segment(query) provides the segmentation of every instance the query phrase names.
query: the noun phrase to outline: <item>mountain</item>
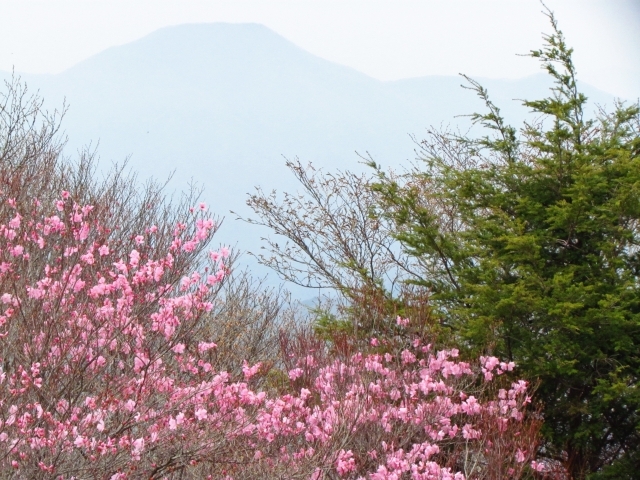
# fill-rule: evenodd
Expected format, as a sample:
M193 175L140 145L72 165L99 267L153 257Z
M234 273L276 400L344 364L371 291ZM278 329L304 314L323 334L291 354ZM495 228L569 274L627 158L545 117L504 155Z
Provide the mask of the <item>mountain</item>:
M469 120L455 117L483 109L473 92L459 88L463 78L440 76L384 82L312 55L267 28L257 24L216 24L185 25L161 29L135 42L108 49L57 75L22 75L31 89L37 88L50 107L59 107L65 97L70 108L63 125L69 140L67 152L71 153L90 142L100 142L98 151L105 165L131 157L129 165L143 177L153 176L163 180L175 170L171 188L183 189L192 178L205 187L205 196L213 211L228 218L219 239L245 250L258 250L261 230L234 220L229 209L247 215L245 196L258 184L266 190L296 189L284 166L284 157L297 157L327 169L363 169L355 152L370 153L381 165L398 166L415 157L412 134L419 140L427 127L444 123L466 128ZM541 74L518 80L480 80L508 120L520 121L527 113L514 98L538 98L548 94L548 76ZM596 103L612 105L612 97L584 84L583 89Z

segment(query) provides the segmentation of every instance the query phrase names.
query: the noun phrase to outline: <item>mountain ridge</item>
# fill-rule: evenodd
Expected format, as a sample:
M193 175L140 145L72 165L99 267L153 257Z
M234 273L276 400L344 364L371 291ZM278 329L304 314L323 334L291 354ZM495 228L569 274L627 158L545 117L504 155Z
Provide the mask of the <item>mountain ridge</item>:
M56 75L22 75L29 87L37 86L49 107L59 107L66 96L70 108L62 126L69 138L66 151L69 155L87 143L100 141L100 156L106 164L131 157L130 165L143 179L151 176L162 179L176 171L170 187L181 191L194 178L204 185L206 198L214 212L226 215L231 209L248 216L244 201L247 193L260 184L264 189L293 190L298 188L285 170L283 157L296 157L326 169L363 169L355 152L369 153L382 165L398 167L408 158L415 158L413 135L419 139L426 127L449 124L466 130L470 119L459 116L483 109L473 92L459 88L464 79L454 76L433 76L382 82L353 69L315 56L260 24L216 24L168 26L130 43L109 48ZM479 79L509 121L517 122L526 117L526 110L511 98L531 98L548 94L548 76L540 74L517 80ZM227 222L219 237L227 244L238 238L241 249L255 251L266 232L237 222ZM586 85L587 92L597 103L610 102L613 97Z

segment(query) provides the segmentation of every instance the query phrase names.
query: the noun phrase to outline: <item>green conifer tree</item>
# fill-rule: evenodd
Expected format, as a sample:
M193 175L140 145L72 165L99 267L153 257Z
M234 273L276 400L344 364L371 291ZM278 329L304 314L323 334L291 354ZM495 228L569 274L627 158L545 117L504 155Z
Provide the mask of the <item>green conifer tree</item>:
M638 107L616 104L613 113L602 112L592 121L583 112L587 98L579 92L572 56L551 12L552 31L542 49L530 53L541 62L555 83L549 98L524 102L540 119L518 130L506 124L485 90L473 80L469 81L488 108L488 114L474 115L472 120L488 129L489 135L477 140L446 133L433 133L423 144L424 164L406 177L404 182L381 175L375 187L382 195L381 213L396 221L397 236L407 251L421 259L426 273L415 282L430 286L432 306L455 338L474 352L483 351L517 361L521 374L539 382L537 397L543 404L546 441L541 453L564 464L573 478L637 478L640 461L640 243L640 132Z

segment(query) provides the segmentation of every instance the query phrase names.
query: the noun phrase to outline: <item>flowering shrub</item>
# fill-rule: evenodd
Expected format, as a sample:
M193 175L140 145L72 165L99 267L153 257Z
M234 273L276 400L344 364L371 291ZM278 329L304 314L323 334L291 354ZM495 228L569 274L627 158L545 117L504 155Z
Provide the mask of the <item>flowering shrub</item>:
M299 394L266 402L278 415L262 413L257 427L262 435L291 456L292 470L304 456L309 458L308 464L318 466L310 478L430 479L501 478L525 478L531 471L530 464L536 453L539 422L525 417L525 408L530 400L526 381L507 382L505 389L494 385L502 374L513 369L515 364L501 362L494 357L483 357L474 365L458 360L457 350L433 351L432 347L416 338L412 344L391 352L394 341L382 340L387 348L379 353L352 353L338 359L336 354L328 355L320 342L311 338L284 339L284 352L291 384Z
M214 221L194 213L193 226L177 223L170 244L162 256L154 256L157 231L155 225L132 237L135 245L124 258L110 242L110 232L94 213L93 205L77 205L65 190L52 209L35 199L29 211L22 211L13 199L7 199L9 220L0 224L0 359L0 443L3 447L3 466L30 477L48 472L63 476L102 477L106 471L128 470L140 457L146 445L176 440L171 433L184 421L183 406L195 402L200 391L210 390L221 378L209 375L212 366L206 361L215 344L199 339L198 328L202 316L212 309L212 296L227 272L223 262L229 251L211 252L211 269L203 277L196 272L176 280L175 270L212 237ZM179 445L166 445L171 450L181 450Z
M476 367L456 359L457 350L435 352L418 339L397 353L330 355L319 342L302 337L283 343L288 380L284 391L267 393L253 387L264 372L261 364L244 366L241 379L213 369L210 358L217 345L200 335L202 318L212 309L215 289L225 277L227 249L211 253L205 274L193 272L175 281L174 269L210 238L215 224L201 212L193 212L193 226L177 223L165 253L153 248L158 228L151 226L132 237L134 247L123 257L109 242L109 232L89 205L77 205L65 190L51 208L36 200L27 212L9 198L0 230L0 445L2 470L20 477L83 478L169 477L173 473L253 478L258 471L270 477L298 475L314 478L355 478L388 479L409 476L416 479L520 478L535 454L537 424L524 418L524 407L529 401L526 382L518 381L487 400L487 387L496 375L513 369L514 364L483 356ZM399 319L397 325L406 326L409 320Z
M193 272L173 282L175 266L209 240L215 224L203 214L194 212L193 226L177 223L165 253L152 249L158 229L152 226L132 236L134 247L123 257L110 244L108 232L90 205L77 205L66 191L50 208L36 200L27 212L9 198L0 230L0 353L0 468L21 478L106 478L169 477L173 473L254 478L257 471L272 477L299 475L315 478L401 478L519 478L534 453L536 424L524 420L523 409L529 400L525 381L498 392L497 398L481 402L480 368L486 383L493 375L514 368L493 358L482 358L478 368L456 360L457 351L434 352L418 340L398 354L355 354L343 359L328 354L320 344L285 348L289 382L284 393L258 391L252 386L263 373L261 364L244 366L242 380L213 369L209 360L217 345L199 334L201 320L211 308L216 286L225 278L226 249L209 254L210 264L204 274Z

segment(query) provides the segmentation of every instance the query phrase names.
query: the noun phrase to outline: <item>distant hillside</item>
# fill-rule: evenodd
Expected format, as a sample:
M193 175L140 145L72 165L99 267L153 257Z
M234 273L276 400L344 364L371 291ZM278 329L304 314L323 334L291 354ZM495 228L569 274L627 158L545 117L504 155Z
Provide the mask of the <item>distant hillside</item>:
M362 168L354 151L368 152L383 165L397 166L414 157L411 133L420 139L426 127L447 123L466 126L467 119L454 117L483 109L473 92L460 88L462 77L426 77L383 83L349 68L315 57L263 26L255 24L216 24L187 25L165 28L129 44L106 50L57 75L23 75L31 89L38 88L49 106L59 106L65 96L71 107L63 125L69 138L68 153L88 143L99 141L99 153L104 162L120 161L131 155L130 165L144 177L153 175L164 180L175 169L174 188L183 188L191 178L205 186L207 199L215 212L229 217L219 239L246 249L257 249L260 234L255 228L231 220L229 210L246 212L244 204L246 193L261 184L265 190L295 188L284 169L282 156L295 157L329 169ZM519 120L527 113L513 98L538 98L548 93L547 77L542 74L515 81L481 80L508 119ZM596 103L612 103L612 97L585 85L583 89Z

